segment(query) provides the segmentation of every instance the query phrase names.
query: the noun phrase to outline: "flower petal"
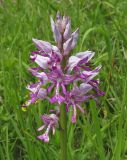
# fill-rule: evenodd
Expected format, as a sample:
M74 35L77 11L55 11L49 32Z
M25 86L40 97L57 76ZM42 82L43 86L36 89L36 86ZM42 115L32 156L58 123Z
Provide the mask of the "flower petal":
M75 67L80 65L84 63L86 63L94 56L94 52L88 51L84 51L86 52L80 52L75 55L76 56L72 56L69 58L68 65L68 73L70 73L73 69Z
M85 83L86 83L93 79L99 72L101 68L101 66L96 67L93 71L83 71L82 73L85 79Z
M56 15L56 19L62 21L62 17L59 11L58 11Z
M62 54L61 54L59 49L57 48L59 47L53 46L52 47L52 48L54 52L59 58L61 61L62 59Z
M47 94L46 89L42 88L40 88L37 95L37 98L42 99L46 98Z
M52 50L52 45L48 42L36 39L33 38L32 40L38 49L43 51L46 52L51 52Z
M86 59L86 62L85 63L89 61L94 55L95 53L90 51L86 51L84 52L80 52L75 55L77 57L81 59L81 60Z
M38 83L34 83L36 84L30 84L26 86L28 87L25 87L33 93L36 93L40 87L40 84Z
M67 23L68 25L69 20L70 20L68 16L63 16L62 23L62 30L64 31L66 27Z
M68 72L69 74L78 63L80 60L81 59L75 56L71 56L69 59L68 64Z
M46 72L37 72L37 71L30 68L29 70L32 74L33 75L41 80L41 81L44 85L48 80L48 78L46 74L44 73Z
M79 28L77 28L75 32L73 32L71 36L72 36L73 41L72 42L71 49L75 48L75 46L76 46L79 34Z
M64 102L65 98L63 96L59 95L56 95L51 98L50 99L51 104L52 103L56 103L57 101L60 105L60 103Z
M79 90L80 88L81 93L85 94L89 92L93 87L89 84L85 83L81 83L83 84L80 84Z
M70 20L69 20L66 26L63 36L64 40L66 40L70 38L71 34L71 24Z
M45 142L49 142L49 136L45 133L43 134L38 136L37 138L44 141Z
M68 55L71 50L72 41L73 41L72 37L66 41L63 45L64 53L64 55Z
M62 37L55 23L54 24L54 20L51 18L53 17L50 18L52 30L54 35L54 38L57 43L60 43L62 41Z
M45 127L45 125L43 125L37 129L39 130L37 131L40 131L44 129Z
M31 56L32 60L33 58L34 60L41 68L46 69L48 66L48 62L51 60L47 57L42 56L40 55L35 55Z

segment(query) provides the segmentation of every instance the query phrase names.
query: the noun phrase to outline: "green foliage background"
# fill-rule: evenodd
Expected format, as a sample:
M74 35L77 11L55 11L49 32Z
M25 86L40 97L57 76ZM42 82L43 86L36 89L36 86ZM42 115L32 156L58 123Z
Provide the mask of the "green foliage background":
M64 14L69 15L72 20L72 30L76 29L76 27L80 26L80 36L77 47L74 51L74 55L78 51L84 51L88 49L96 52L93 62L97 65L102 64L102 70L99 76L101 84L101 89L106 93L104 97L100 99L100 106L96 107L93 101L86 105L87 115L80 114L76 125L72 125L68 119L68 148L69 160L127 160L127 1L125 0L5 0L1 0L0 3L0 160L57 160L60 158L59 151L59 129L54 137L51 137L50 143L46 144L36 139L38 134L37 129L42 123L40 119L41 114L47 112L53 107L47 101L40 102L33 106L30 106L26 113L21 110L21 106L26 99L27 92L25 87L29 82L33 82L35 80L27 71L31 64L29 60L29 56L31 51L35 50L35 46L33 45L31 40L33 37L39 39L46 40L54 43L50 25L50 15L54 16L58 10Z

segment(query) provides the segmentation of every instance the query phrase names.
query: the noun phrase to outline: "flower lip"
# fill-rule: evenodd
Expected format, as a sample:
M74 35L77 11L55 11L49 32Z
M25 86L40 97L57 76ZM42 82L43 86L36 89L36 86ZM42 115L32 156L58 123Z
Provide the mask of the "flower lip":
M45 132L43 135L39 135L37 138L44 141L45 142L49 142L49 134L48 136Z

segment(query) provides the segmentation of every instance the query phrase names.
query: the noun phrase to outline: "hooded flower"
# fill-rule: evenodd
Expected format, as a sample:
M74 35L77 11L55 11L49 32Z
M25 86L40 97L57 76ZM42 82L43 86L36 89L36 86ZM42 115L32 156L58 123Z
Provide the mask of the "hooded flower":
M43 124L39 129L38 127L38 131L44 130L45 128L45 130L44 134L38 136L38 139L43 140L45 142L49 142L49 132L52 131L53 135L55 134L55 130L58 125L58 117L54 114L53 113L49 115L45 114L41 116L43 117L41 117L43 122L44 122L44 126Z
M76 85L74 85L73 89L69 92L66 94L66 99L65 101L66 105L66 109L68 112L71 105L73 109L72 123L75 123L76 122L77 108L82 112L84 113L84 109L80 106L80 104L86 101L90 98L92 97L90 93L88 95L88 92L92 90L92 86L86 83L81 83L79 87Z
M94 56L95 53L90 51L86 51L84 52L80 52L75 55L76 56L71 56L68 61L68 72L71 72L74 68L75 70L75 68L80 70L81 66L88 63L90 59Z
M21 107L25 108L29 106L29 105L34 103L38 100L41 99L41 100L46 98L47 97L47 93L46 89L42 88L41 87L41 83L34 83L36 84L31 84L27 86L27 88L30 92L30 100L29 100Z

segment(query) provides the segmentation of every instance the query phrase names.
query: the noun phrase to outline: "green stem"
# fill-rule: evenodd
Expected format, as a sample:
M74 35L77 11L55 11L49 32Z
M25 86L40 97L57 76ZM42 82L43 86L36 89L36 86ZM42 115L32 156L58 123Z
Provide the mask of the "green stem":
M61 152L60 159L63 160L67 160L67 116L66 109L64 105L61 105L60 110L60 142Z

